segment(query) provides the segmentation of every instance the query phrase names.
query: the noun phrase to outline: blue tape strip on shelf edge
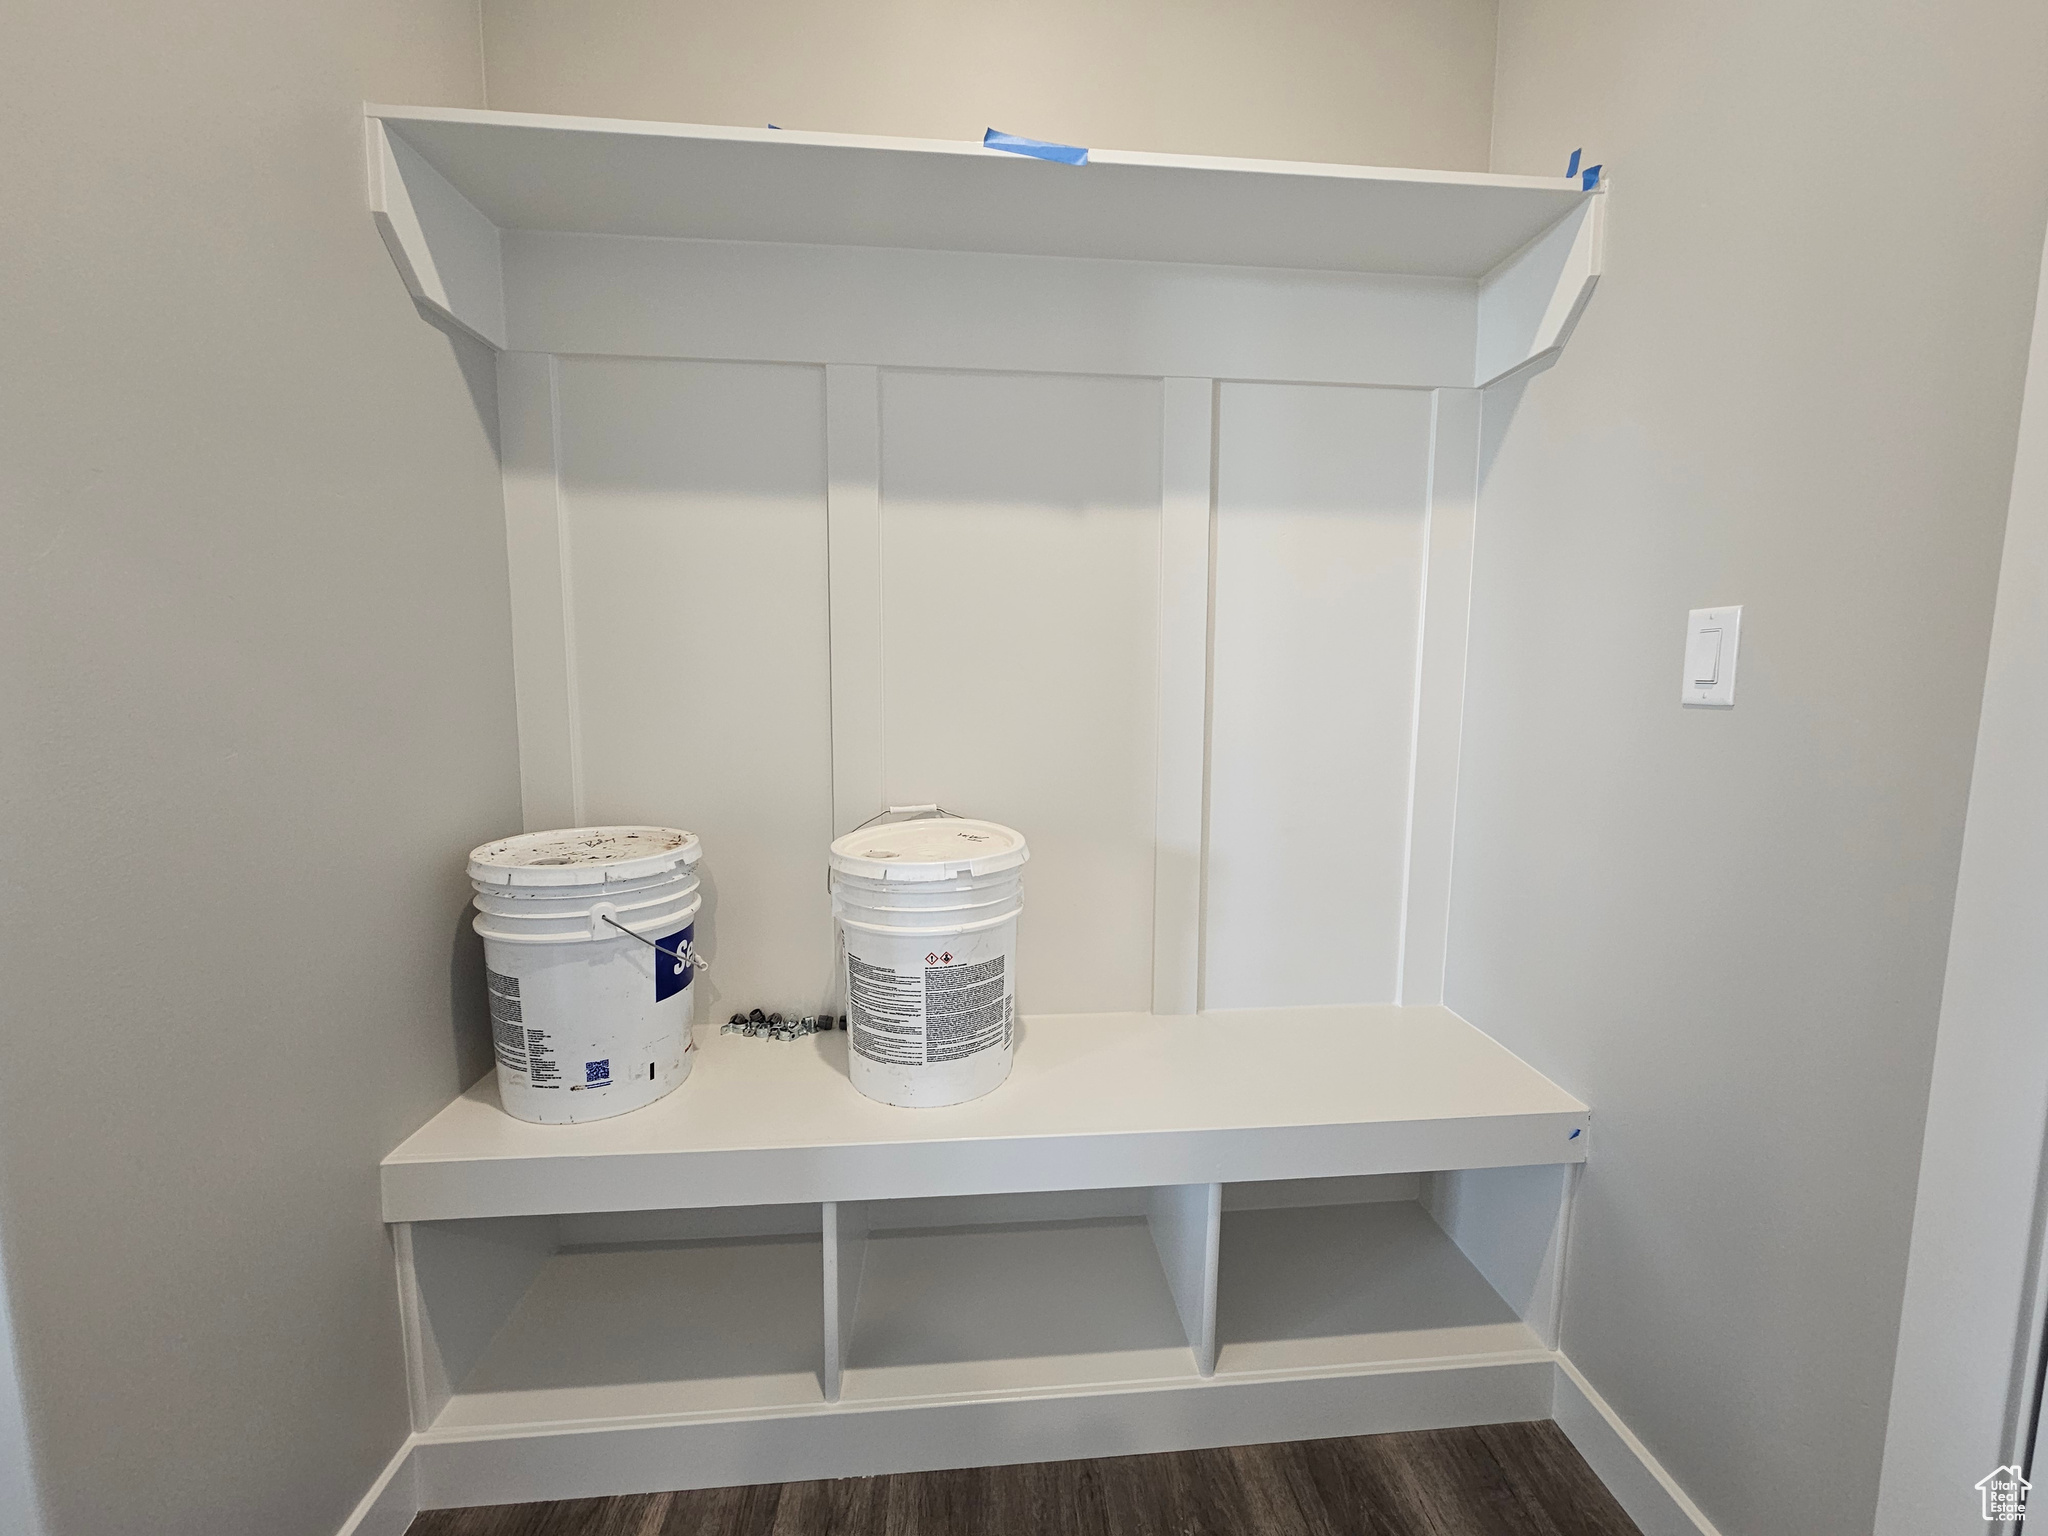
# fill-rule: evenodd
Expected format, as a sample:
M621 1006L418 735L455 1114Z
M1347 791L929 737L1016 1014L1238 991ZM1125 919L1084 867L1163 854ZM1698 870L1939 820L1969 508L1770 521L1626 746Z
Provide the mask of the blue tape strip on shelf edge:
M1574 149L1570 156L1565 176L1569 179L1579 175L1582 155L1582 149Z
M1589 191L1593 190L1598 186L1604 166L1597 164L1585 169L1582 175L1582 190Z
M986 130L983 142L985 147L1049 161L1073 165L1087 164L1088 150L1084 147L1065 145L1002 133L991 128Z

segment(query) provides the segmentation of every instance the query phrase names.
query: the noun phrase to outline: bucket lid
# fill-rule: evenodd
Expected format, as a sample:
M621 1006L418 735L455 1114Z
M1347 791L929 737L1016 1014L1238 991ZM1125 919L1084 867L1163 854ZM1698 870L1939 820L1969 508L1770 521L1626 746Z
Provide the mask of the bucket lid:
M701 856L700 839L686 830L650 826L616 826L526 833L474 848L469 857L469 878L480 884L527 886L595 886L640 879L696 864Z
M945 880L961 875L988 875L1022 866L1030 856L1024 835L1000 824L957 817L937 817L902 821L858 829L835 840L830 846L830 866L834 871L867 879L908 882Z

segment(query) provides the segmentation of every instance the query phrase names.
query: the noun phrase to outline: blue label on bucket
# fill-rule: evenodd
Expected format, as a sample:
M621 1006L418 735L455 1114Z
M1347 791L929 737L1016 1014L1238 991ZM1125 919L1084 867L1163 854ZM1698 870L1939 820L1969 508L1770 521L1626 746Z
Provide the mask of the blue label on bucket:
M585 1062L586 1086L609 1085L611 1078L609 1059Z
M655 958L655 996L657 1002L667 999L689 986L693 969L690 959L694 928L693 924L674 934L656 941L657 954Z

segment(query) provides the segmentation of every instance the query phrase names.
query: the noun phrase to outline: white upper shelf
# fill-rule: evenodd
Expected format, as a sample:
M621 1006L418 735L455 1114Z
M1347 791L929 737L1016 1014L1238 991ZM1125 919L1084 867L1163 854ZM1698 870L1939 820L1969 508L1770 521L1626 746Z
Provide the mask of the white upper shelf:
M372 106L368 109L500 229L879 247L1482 278L1590 197L1572 180L1095 150L1081 167L1042 161L970 143L452 109Z
M552 353L1276 380L1420 387L1479 387L1559 353L1600 275L1603 197L1566 180L1097 151L1078 168L961 143L442 109L367 107L371 211L409 289L423 307L497 348Z
M382 1164L384 1217L390 1221L1225 1182L1576 1162L1586 1158L1587 1107L1473 1026L1441 1006L1384 1006L1229 1011L1176 1018L1133 1014L1036 1016L1024 1020L1011 1079L984 1099L943 1109L896 1109L863 1098L846 1079L844 1034L780 1043L708 1034L692 1076L665 1100L616 1118L568 1127L521 1122L502 1111L489 1075L399 1146Z

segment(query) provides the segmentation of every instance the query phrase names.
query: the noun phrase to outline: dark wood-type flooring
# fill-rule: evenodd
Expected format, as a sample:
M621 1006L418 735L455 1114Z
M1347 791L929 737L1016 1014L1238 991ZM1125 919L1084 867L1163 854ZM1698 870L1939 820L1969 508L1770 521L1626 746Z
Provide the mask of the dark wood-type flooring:
M1548 1421L1165 1454L443 1511L420 1514L407 1536L1641 1536L1555 1424Z

